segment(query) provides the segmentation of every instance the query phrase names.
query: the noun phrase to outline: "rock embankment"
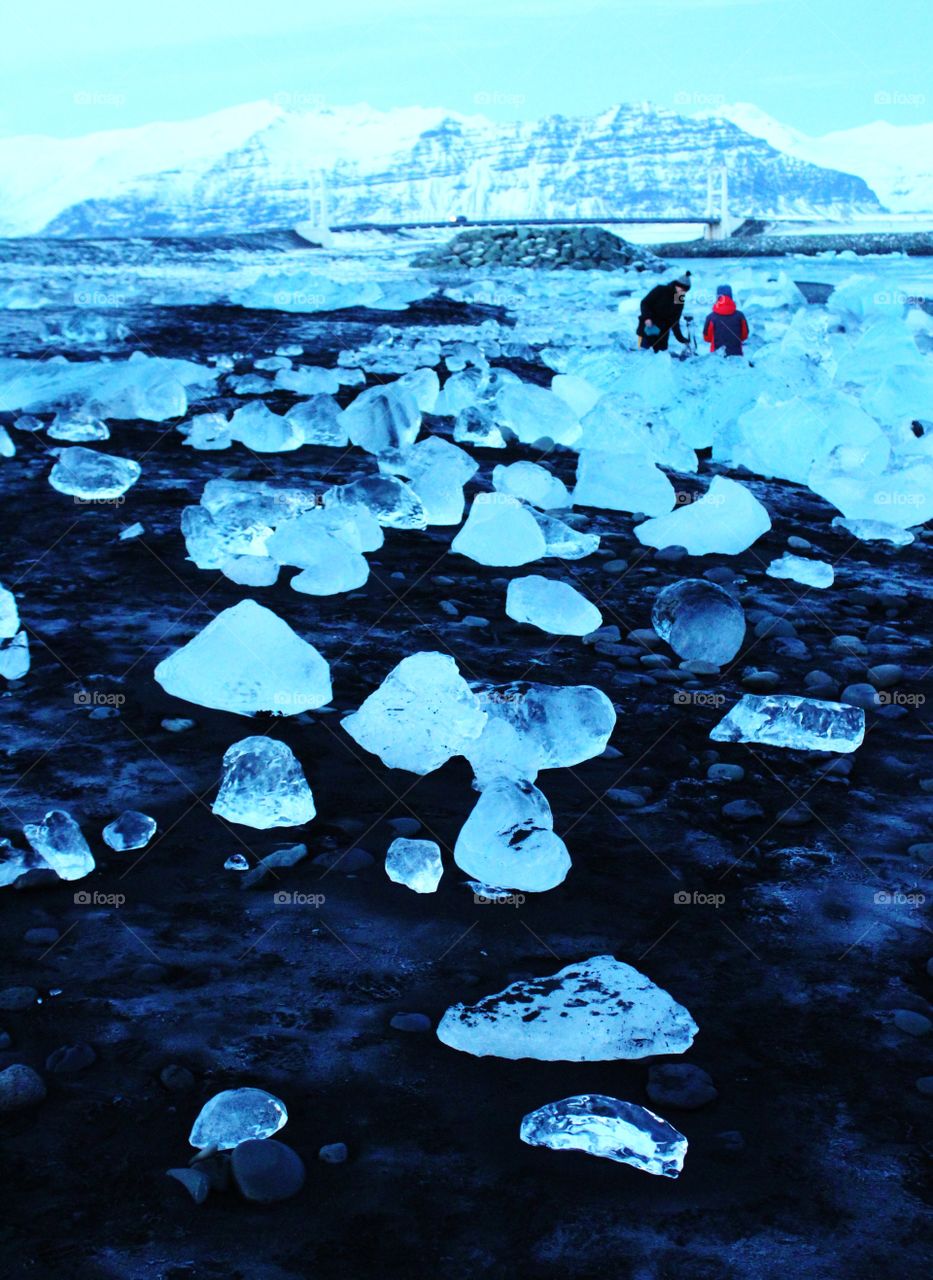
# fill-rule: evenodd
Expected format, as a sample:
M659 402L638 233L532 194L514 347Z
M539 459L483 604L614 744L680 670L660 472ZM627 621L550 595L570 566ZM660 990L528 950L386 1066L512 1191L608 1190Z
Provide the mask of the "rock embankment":
M467 268L497 266L545 269L608 270L631 268L640 271L663 271L667 265L650 251L634 245L597 226L566 226L509 226L476 228L462 232L446 245L419 255L412 264L419 267L463 267Z

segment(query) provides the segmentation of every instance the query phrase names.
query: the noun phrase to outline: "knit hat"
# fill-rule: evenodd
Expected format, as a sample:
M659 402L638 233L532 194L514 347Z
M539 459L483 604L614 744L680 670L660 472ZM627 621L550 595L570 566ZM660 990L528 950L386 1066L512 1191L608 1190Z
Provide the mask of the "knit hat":
M724 296L729 298L733 298L733 292L731 286L724 284L717 286L716 295L718 297Z
M691 272L688 270L683 273L683 275L675 279L674 283L687 290L691 289Z

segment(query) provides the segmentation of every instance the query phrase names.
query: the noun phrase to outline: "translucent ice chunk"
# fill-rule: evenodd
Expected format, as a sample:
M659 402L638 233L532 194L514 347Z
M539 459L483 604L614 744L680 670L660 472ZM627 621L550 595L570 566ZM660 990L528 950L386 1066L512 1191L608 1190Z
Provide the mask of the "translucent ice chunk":
M720 666L730 661L741 647L745 632L744 611L738 601L719 585L704 579L684 579L662 589L655 598L652 610L652 624L657 634L683 659L704 661Z
M710 738L717 741L750 742L799 750L814 750L844 753L854 752L864 739L865 711L859 707L798 696L772 694L764 695L746 694L711 731Z
M575 414L568 404L549 390L533 384L506 384L496 397L496 414L498 426L508 428L522 443L533 444L543 439L560 445L571 446L580 438L581 429Z
M223 774L220 790L211 810L216 814L236 823L263 830L273 827L298 826L310 821L316 812L311 791L296 756L284 742L257 735L240 740L226 750L223 760Z
M493 471L493 484L496 490L524 500L539 508L569 508L571 504L570 495L565 485L542 466L533 462L520 461L507 465L497 465Z
M15 598L12 592L0 585L0 639L8 639L13 637L19 629L20 624L18 610Z
M0 640L0 675L9 680L20 679L27 674L30 668L30 655L28 633L24 630L20 630L11 640Z
M287 412L287 419L301 434L305 444L335 447L345 447L349 440L343 415L337 403L330 395L316 394L298 404Z
M458 836L454 851L454 860L466 873L488 885L526 892L543 892L554 887L565 879L572 863L565 844L554 832L550 807L544 795L531 782L497 779L485 789Z
M766 571L768 576L778 579L789 579L814 588L828 588L834 583L834 571L832 565L827 562L786 553L780 557L771 561Z
M378 386L362 391L342 414L342 423L352 443L375 455L407 448L416 440L421 423L421 413L415 395L407 388L395 383L388 386Z
M421 500L413 488L393 476L371 475L341 486L335 486L324 494L324 503L366 508L381 526L404 529L424 529L427 525L427 516Z
M492 413L488 408L475 405L469 405L461 410L457 415L454 427L454 441L458 443L467 443L487 448L503 449L506 445L505 438L496 423Z
M651 1174L676 1178L682 1169L687 1149L687 1139L665 1120L643 1107L605 1095L584 1093L547 1104L526 1115L521 1122L520 1136L524 1142L557 1150L576 1150L628 1164Z
M567 560L577 560L592 554L600 547L600 535L583 533L554 516L532 507L529 509L546 540L545 556Z
M297 566L305 571L291 580L291 587L304 593L324 596L352 590L365 584L369 575L369 566L365 558L351 543L359 536L352 511L348 509L343 525L346 536L342 538L339 512L312 511L282 525L267 542L267 548L272 556L281 563Z
M385 455L380 461L380 471L406 476L411 488L422 501L428 525L448 525L459 524L463 517L464 501L463 485L478 471L478 463L463 450L438 436L429 436L395 458Z
M78 416L72 413L59 413L49 427L48 434L51 439L79 442L110 439L110 432L105 423L98 419Z
M480 736L464 745L463 751L473 767L477 783L482 788L498 777L534 781L540 769L571 766L603 753L615 725L616 713L612 703L600 690L586 685L561 687L517 681L506 685L480 685L475 688L488 718Z
M682 506L667 515L650 519L635 527L634 533L642 544L658 548L683 545L690 555L724 554L739 554L750 546L772 526L766 510L750 491L736 481L715 475L708 490L699 500Z
M221 566L222 571L228 579L240 585L257 586L273 585L277 579L280 565L269 556L234 555L226 558Z
M202 1108L192 1128L189 1140L191 1146L200 1149L213 1145L222 1150L228 1150L249 1139L266 1139L286 1125L288 1117L286 1107L280 1099L259 1088L240 1088L233 1090L226 1090L214 1096Z
M598 608L571 585L545 578L539 575L530 575L526 577L512 579L507 589L506 614L518 622L526 622L552 634L582 636L590 633L602 625L602 616Z
M332 695L329 667L322 655L273 612L248 598L216 616L199 634L155 667L155 679L170 694L196 704L249 716L265 711L291 716L328 703Z
M336 370L321 367L307 366L300 366L296 369L280 367L276 374L275 386L307 396L329 395L340 389L340 379Z
M396 883L403 884L417 893L432 893L436 891L443 872L440 848L434 841L398 838L392 842L387 852L385 866L389 879Z
M844 517L834 517L831 523L833 527L842 528L861 541L887 541L898 547L908 545L914 541L914 535L898 526L881 521L860 519L848 519Z
M505 494L476 494L466 522L451 543L451 550L484 565L507 566L521 565L539 558L546 553L546 540L533 515L517 499Z
M26 824L23 829L25 837L32 848L56 873L62 880L79 880L94 870L95 861L79 826L66 810L50 810L41 823Z
M86 499L111 499L119 497L137 481L141 473L141 466L133 461L78 446L62 449L49 477L49 484L60 493Z
M573 504L623 511L640 511L649 515L660 516L672 511L676 501L676 494L672 484L660 469L650 460L635 454L613 454L587 449L580 453L577 479L573 494Z
M926 462L889 469L881 475L865 474L861 468L841 469L831 459L823 465L814 466L807 480L808 487L834 505L846 518L884 522L907 528L922 524L933 518L933 465Z
M304 442L304 434L291 417L272 413L262 401L254 401L234 413L228 425L231 438L242 443L252 451L261 453L290 451L299 448Z
M233 440L229 422L224 414L217 412L209 412L196 415L178 429L185 435L184 445L200 450L219 450L229 448Z
M126 810L119 817L104 828L103 837L106 844L112 849L119 851L133 850L145 847L157 830L157 824L154 819L138 811Z
M473 1005L460 1004L449 1007L437 1027L438 1038L450 1047L479 1056L494 1056L511 1059L530 1058L546 1061L606 1061L685 1052L690 1046L698 1027L686 1009L639 971L607 954L569 965L548 977L518 981Z

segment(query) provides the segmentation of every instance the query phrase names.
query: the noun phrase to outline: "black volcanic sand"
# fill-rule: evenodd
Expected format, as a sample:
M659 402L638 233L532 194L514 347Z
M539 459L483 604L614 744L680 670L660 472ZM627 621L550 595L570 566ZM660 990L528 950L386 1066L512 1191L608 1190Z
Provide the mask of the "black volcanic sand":
M91 840L99 868L82 883L4 892L3 986L35 986L42 1000L0 1018L12 1040L0 1063L28 1062L46 1078L49 1097L34 1110L2 1116L3 1274L30 1277L286 1280L312 1276L601 1276L656 1280L815 1280L922 1272L930 1147L929 1101L914 1084L929 1073L928 1042L896 1028L894 1010L929 1011L931 938L913 908L875 897L925 891L925 865L909 847L933 840L929 715L910 695L930 696L929 534L904 550L859 543L829 526L834 511L801 487L741 477L770 510L775 528L741 556L672 561L638 545L630 515L589 511L579 523L603 535L601 551L583 561L489 570L448 552L453 529L388 533L364 590L319 600L278 586L250 591L187 562L178 518L209 478L341 481L372 467L361 452L307 448L292 454L194 453L167 424L119 422L105 450L142 460L143 475L122 506L80 505L50 489L46 442L16 431L17 458L5 462L2 582L15 590L32 645L33 669L2 695L3 831L19 844L19 827L55 805L69 809ZM620 712L608 755L538 778L575 862L566 883L517 907L476 904L451 858L452 843L477 797L462 759L424 778L388 769L352 743L339 724L407 653L450 650L468 678L596 684ZM426 1012L435 1023L448 1005L604 952L636 965L690 1009L701 1031L684 1059L711 1073L719 1099L692 1113L657 1107L690 1141L684 1172L676 1182L585 1155L529 1148L517 1138L522 1115L548 1101L591 1090L645 1104L649 1061L588 1064L476 1059L388 1025L395 1012ZM652 595L663 585L721 564L736 570L743 604L790 620L809 656L789 656L781 639L753 635L722 675L694 678L644 662L645 648L608 652L511 622L503 613L507 579L540 570L578 584L622 633L649 626ZM333 667L334 705L292 718L250 720L181 703L155 684L152 668L221 611L252 595L319 647ZM868 734L849 775L826 771L830 757L708 740L751 665L779 673L781 691L802 692L805 672L822 668L841 689L878 661L902 665L901 700L868 715ZM199 1208L164 1171L188 1162L188 1131L202 1104L221 1088L266 1087L286 1101L290 1120L281 1135L308 1163L308 1184L295 1200L265 1208L216 1192ZM430 310L417 315L304 318L224 309L138 315L132 327L158 355L246 349L260 356L296 338L314 363L372 335L373 323L426 323ZM265 731L293 747L313 788L319 816L304 831L252 832L210 814L223 754L234 740ZM415 817L444 848L446 871L437 895L421 896L388 881L380 865L398 817ZM823 593L763 576L795 533L836 564L836 586ZM233 853L254 859L297 837L309 844L310 859L249 891L222 864ZM155 816L160 833L143 855L108 851L99 830L127 806ZM93 1044L97 1061L73 1075L45 1070L48 1054L78 1041ZM311 858L355 848L372 853L374 865L353 874L322 870ZM741 823L722 817L721 806L741 797L759 803L763 815ZM835 634L870 637L867 658L846 657L830 647ZM709 782L706 768L716 758L745 768L743 782ZM167 1090L159 1073L173 1063L193 1073L188 1091ZM680 493L699 493L717 468L702 462L700 476L673 477ZM537 454L478 450L483 488L496 462ZM318 1147L342 1140L350 1149L346 1165L321 1164ZM275 903L279 890L325 897L321 906ZM547 464L569 481L574 456L555 450ZM160 726L167 716L191 716L197 726L175 735ZM800 827L777 821L797 796L806 808ZM4 350L29 350L28 315ZM675 894L723 895L722 903L675 904ZM76 892L123 896L124 902L75 903ZM27 930L52 927L59 942L27 942ZM140 520L144 537L121 544L117 531ZM118 717L91 715L120 696Z

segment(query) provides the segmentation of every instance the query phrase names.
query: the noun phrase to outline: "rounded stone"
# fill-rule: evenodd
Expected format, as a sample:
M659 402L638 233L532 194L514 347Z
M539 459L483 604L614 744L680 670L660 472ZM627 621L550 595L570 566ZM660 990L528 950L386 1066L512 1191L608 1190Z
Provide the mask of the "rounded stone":
M161 1069L159 1078L162 1085L171 1092L186 1092L194 1087L195 1079L191 1071L179 1064L170 1064Z
M0 1009L11 1011L23 1010L35 1004L39 994L36 989L26 986L6 988L0 992Z
M873 685L860 682L846 686L840 696L840 702L869 710L876 710L880 704L877 691Z
M747 799L738 799L724 804L722 810L723 816L734 821L744 821L762 816L764 811L757 802Z
M232 1175L238 1189L245 1198L260 1203L271 1203L289 1199L300 1191L304 1184L306 1175L304 1163L295 1151L283 1143L271 1139L250 1139L241 1143L233 1150L231 1162Z
M660 1107L671 1107L684 1110L695 1110L715 1100L719 1095L708 1073L699 1067L684 1063L657 1064L650 1068L646 1092L651 1101Z
M894 1024L900 1031L913 1036L922 1036L928 1034L933 1024L929 1018L922 1014L906 1009L899 1009L894 1012Z
M707 770L707 778L712 781L721 781L734 782L741 781L745 775L744 767L735 764L721 763L714 763Z
M26 931L24 935L24 941L29 944L34 945L50 945L55 943L60 937L59 931L53 927L35 927Z
M318 1157L322 1162L332 1164L340 1164L346 1162L348 1155L348 1149L346 1144L342 1142L337 1142L323 1145L318 1152Z
M766 670L759 670L755 669L744 673L741 679L742 687L753 692L762 693L775 691L781 683L781 679L777 672Z
M50 1054L45 1063L46 1071L57 1074L70 1074L78 1072L90 1066L96 1061L97 1055L92 1046L86 1043L61 1046Z
M432 1027L432 1020L424 1014L418 1013L401 1012L394 1015L389 1023L393 1029L405 1032L415 1032L420 1033L430 1031Z
M42 1079L34 1069L24 1064L14 1064L0 1072L0 1112L17 1110L37 1105L45 1099L47 1092L46 1087Z
M903 670L898 664L880 664L869 668L866 673L869 681L876 689L886 689L892 687L902 680L904 675Z

